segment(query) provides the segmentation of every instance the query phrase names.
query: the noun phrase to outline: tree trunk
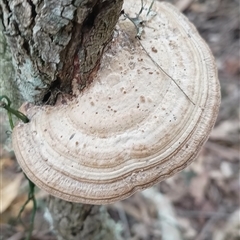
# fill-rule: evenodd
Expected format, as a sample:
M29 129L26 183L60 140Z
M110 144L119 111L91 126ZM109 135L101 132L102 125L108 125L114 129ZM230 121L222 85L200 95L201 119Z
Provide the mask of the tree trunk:
M22 95L24 100L38 104L46 103L53 104L59 92L71 93L72 87L72 80L76 77L80 89L82 89L91 82L98 67L101 56L104 48L111 39L113 30L119 17L123 1L124 0L36 0L32 1L28 0L0 0L1 12L1 17L3 22L4 32L13 55L13 63L16 73L14 81Z
M14 70L12 62L11 52L7 44L6 39L2 33L3 27L1 21L0 23L0 71L1 75L0 86L0 95L4 95L7 91L9 97L13 102L14 103L14 107L19 107L19 104L17 106L17 103L23 102L20 94L14 81L11 81L14 79L15 73L14 75Z
M0 34L0 51L1 57L0 68L2 77L0 85L0 91L14 100L15 106L19 106L24 100L36 104L54 104L59 93L71 94L73 86L77 84L79 90L83 90L93 79L98 69L100 60L104 49L112 37L113 30L118 19L121 11L123 0L0 0L0 15L2 22L3 31L8 43L8 47L6 47L4 35ZM71 203L51 197L49 201L49 210L52 215L54 229L59 239L77 240L82 239L116 239L120 238L113 222L109 217L104 207Z
M104 206L100 206L83 204L78 204L65 201L54 197L50 197L49 200L48 208L51 213L53 227L58 236L58 240L78 240L82 239L87 240L114 240L121 239L120 235L121 229L120 225L117 225L109 216Z

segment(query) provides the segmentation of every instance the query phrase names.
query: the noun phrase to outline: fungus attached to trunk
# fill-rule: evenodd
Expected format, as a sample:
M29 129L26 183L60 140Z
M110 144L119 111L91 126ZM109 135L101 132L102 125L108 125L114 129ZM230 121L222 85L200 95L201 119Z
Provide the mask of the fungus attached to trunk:
M148 11L149 5L144 7L142 15L147 17L140 40L136 38L136 28L132 22L121 17L115 30L113 39L106 50L102 58L100 68L92 84L75 97L62 96L55 106L36 106L28 107L26 113L30 120L27 124L18 123L13 132L13 146L18 162L28 177L39 187L53 195L68 201L92 204L108 204L128 197L137 191L149 187L183 169L195 159L209 135L217 116L220 100L220 91L214 59L207 45L190 22L170 4L155 2L152 11ZM138 1L134 1L131 7L129 2L124 5L125 12L133 17L139 6Z

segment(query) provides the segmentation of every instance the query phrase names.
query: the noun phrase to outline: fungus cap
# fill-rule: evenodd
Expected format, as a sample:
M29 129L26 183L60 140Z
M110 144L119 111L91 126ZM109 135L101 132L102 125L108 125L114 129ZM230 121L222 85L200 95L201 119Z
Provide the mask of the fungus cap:
M217 116L220 100L220 91L214 59L207 45L190 22L170 4L155 2L152 11L148 14L141 40L136 39L136 30L131 21L121 18L116 27L113 40L105 52L101 61L101 66L93 83L76 97L59 102L54 106L30 106L26 113L30 120L27 124L20 123L13 129L13 146L19 164L28 177L39 187L45 190L50 194L68 201L90 204L106 204L127 198L135 192L149 187L183 169L195 159L204 143L207 139L214 124ZM123 8L134 16L135 11L139 8L139 4L134 1L128 1ZM143 18L148 11L149 0L142 13Z

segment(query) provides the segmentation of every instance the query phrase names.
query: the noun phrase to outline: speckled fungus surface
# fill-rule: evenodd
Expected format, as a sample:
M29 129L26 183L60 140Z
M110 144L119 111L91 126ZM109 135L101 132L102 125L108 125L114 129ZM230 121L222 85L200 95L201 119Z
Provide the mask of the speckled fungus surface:
M127 19L120 19L115 31L113 40L104 53L97 76L92 84L75 98L70 100L60 101L54 106L33 106L28 108L26 113L30 120L27 124L18 123L13 132L13 145L18 162L28 177L38 186L53 195L68 201L92 204L108 204L128 197L138 190L147 188L183 169L195 159L200 149L208 137L216 119L220 101L220 95L219 84L213 57L208 47L199 35L194 26L170 4L156 2L147 16L149 5L145 5L142 17L146 16L145 26L140 40L136 39L136 29L132 22ZM128 1L123 8L133 17L140 4L136 1Z

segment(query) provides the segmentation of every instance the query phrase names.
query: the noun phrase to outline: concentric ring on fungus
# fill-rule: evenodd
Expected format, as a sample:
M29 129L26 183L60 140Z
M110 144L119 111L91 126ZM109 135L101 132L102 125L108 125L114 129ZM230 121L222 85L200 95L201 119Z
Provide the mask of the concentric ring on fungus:
M18 162L28 177L39 187L53 195L68 201L92 204L106 204L127 198L138 190L147 188L183 169L195 159L200 149L208 137L217 117L220 100L220 92L216 69L213 57L207 45L190 22L170 4L155 2L153 8L154 14L148 14L141 40L135 39L136 29L130 20L120 19L116 28L112 42L104 53L99 71L92 84L74 99L68 100L66 104L59 103L54 106L31 106L26 113L30 119L28 124L19 123L13 130L13 146ZM128 12L134 16L135 10L139 8L139 4L128 0L124 7ZM147 14L147 5L142 14Z

